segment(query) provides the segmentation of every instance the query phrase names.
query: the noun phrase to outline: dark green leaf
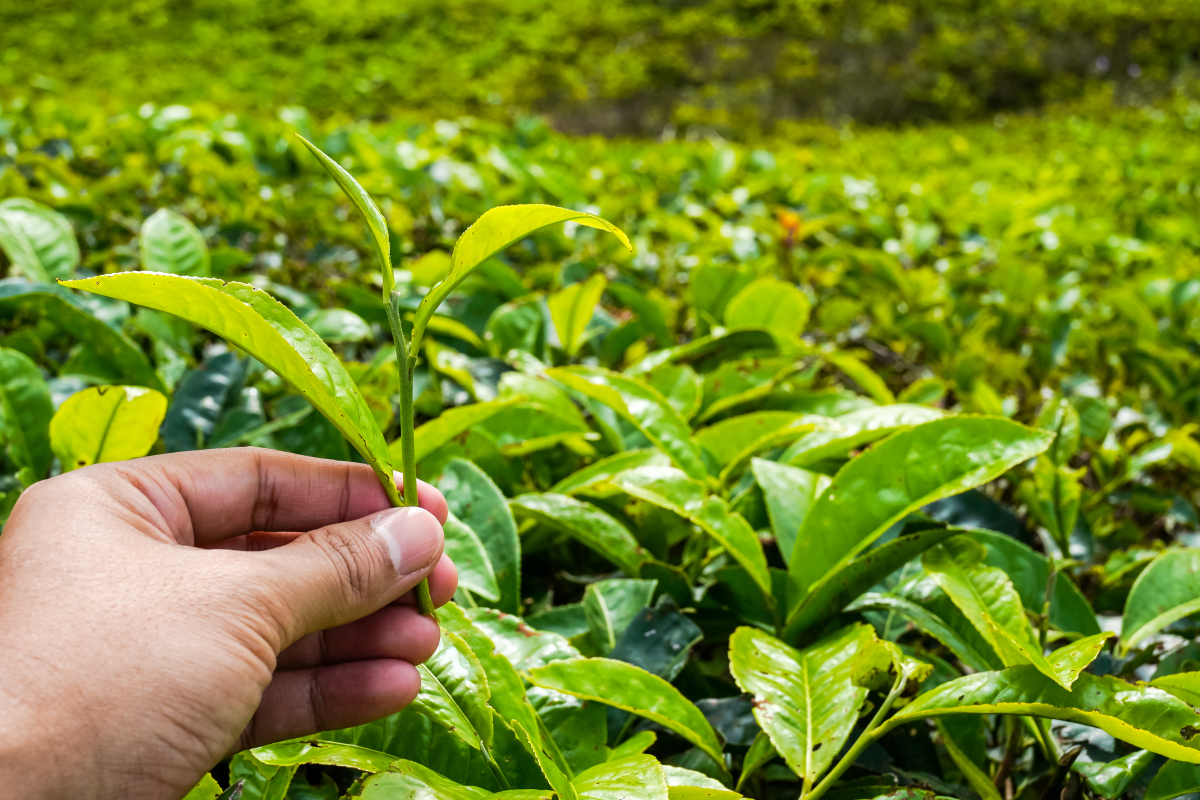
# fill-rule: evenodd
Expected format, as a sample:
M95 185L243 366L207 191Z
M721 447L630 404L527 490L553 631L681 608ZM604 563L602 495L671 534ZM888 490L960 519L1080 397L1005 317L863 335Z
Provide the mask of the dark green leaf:
M516 525L503 494L487 475L471 462L456 458L449 460L437 485L446 498L451 512L474 532L483 544L493 571L500 597L498 609L513 614L520 608L520 545Z
M851 559L903 516L931 502L987 482L1048 447L1053 436L1003 419L962 416L928 422L893 436L847 464L813 506L800 529L789 571L789 606L794 608L823 576Z
M511 508L519 515L532 517L541 523L570 536L607 559L630 575L637 575L638 566L645 557L637 542L627 529L609 515L595 507L564 495L545 493L521 495L509 501Z
M51 456L50 426L54 412L49 388L41 372L33 361L18 351L0 347L0 434L6 447L9 460L20 470L18 478L27 486L46 477L50 466Z
M647 718L673 731L702 750L721 764L722 749L715 733L701 712L676 689L664 680L632 665L608 659L593 658L570 661L557 661L529 671L526 676L536 685L616 707Z

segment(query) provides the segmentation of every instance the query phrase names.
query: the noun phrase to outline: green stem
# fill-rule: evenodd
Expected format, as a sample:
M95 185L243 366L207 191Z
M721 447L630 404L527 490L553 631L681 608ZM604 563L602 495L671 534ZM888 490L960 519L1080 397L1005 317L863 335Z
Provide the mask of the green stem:
M848 768L853 765L864 750L890 730L890 724L881 724L896 700L904 690L908 676L902 671L891 690L866 728L863 733L832 770L808 794L801 793L801 800L816 800L826 793Z
M1048 561L1048 576L1045 591L1044 602L1039 622L1039 640L1041 651L1045 651L1047 640L1050 616L1057 573L1057 559L1050 557Z
M408 353L408 343L403 331L398 308L399 294L393 291L389 301L385 304L395 348L400 379L400 418L403 484L404 488L403 505L408 506L419 506L418 485L416 472L413 395L413 377L416 361L415 354ZM419 614L436 617L436 612L432 601L427 577L419 583L415 591Z

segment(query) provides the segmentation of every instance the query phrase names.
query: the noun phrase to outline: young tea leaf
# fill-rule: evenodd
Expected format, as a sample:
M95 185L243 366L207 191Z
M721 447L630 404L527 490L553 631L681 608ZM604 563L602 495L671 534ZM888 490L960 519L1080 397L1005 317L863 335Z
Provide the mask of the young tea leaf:
M418 348L430 319L441 303L471 271L515 242L545 227L560 222L572 221L582 225L613 233L628 249L633 250L625 234L615 226L599 217L591 214L547 205L513 205L490 209L471 225L456 242L452 256L452 266L448 275L425 295L416 312L411 339L411 349L415 352Z
M395 281L391 259L391 251L390 238L385 219L374 202L358 182L343 168L308 140L296 134L304 144L347 195L366 223L382 270L383 280L382 293L385 303L390 301L391 294L395 287Z

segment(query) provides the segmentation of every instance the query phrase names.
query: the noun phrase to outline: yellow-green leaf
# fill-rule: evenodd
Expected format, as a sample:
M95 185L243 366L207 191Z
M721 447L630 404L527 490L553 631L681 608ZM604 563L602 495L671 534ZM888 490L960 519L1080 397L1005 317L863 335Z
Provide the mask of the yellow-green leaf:
M146 454L158 439L158 431L167 411L167 399L159 392L142 387L126 386L91 387L75 394L62 403L50 423L50 442L64 472L93 464L137 458Z

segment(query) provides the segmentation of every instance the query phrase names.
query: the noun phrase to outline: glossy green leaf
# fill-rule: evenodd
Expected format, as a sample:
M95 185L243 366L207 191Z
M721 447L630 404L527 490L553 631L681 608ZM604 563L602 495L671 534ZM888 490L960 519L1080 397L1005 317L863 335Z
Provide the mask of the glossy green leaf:
M814 424L812 416L786 411L761 411L729 418L697 431L695 439L703 447L723 466L727 465L747 449L751 443L763 440L781 430L788 430L798 422L802 430L794 430L796 437L813 428L804 426Z
M628 623L608 655L614 659L634 664L670 682L675 680L689 659L692 649L703 637L701 629L686 615L680 612L671 596L664 593L653 607L647 602Z
M1150 765L1154 759L1155 754L1145 750L1139 750L1108 762L1091 761L1085 762L1078 760L1072 765L1072 770L1082 775L1090 791L1104 800L1115 800L1123 795Z
M706 494L704 485L672 467L642 467L621 473L612 479L613 484L632 496L669 510L697 525L720 544L737 563L744 567L766 595L771 596L771 588L766 559L761 543L751 527L740 515L729 510L728 504L720 498Z
M515 667L482 628L474 624L456 604L450 603L439 609L439 622L445 631L449 631L463 640L478 660L486 674L490 697L489 703L506 721L519 723L527 730L538 731L538 715L525 696L524 685ZM555 760L565 766L560 754L554 753Z
M943 417L945 412L926 406L899 403L851 411L836 418L836 427L813 431L794 442L778 459L782 463L803 467L828 459L843 458L861 447L898 431Z
M965 664L976 670L989 670L995 655L978 650L972 641L962 635L954 627L936 614L907 598L891 594L870 592L863 595L846 608L851 611L878 610L894 613L909 621L918 629L941 642Z
M12 197L0 202L0 250L4 251L12 264L31 280L48 284L57 279L69 279L80 262L80 251L70 222L58 212L28 198Z
M452 732L465 743L478 750L489 747L492 741L494 728L491 710L488 705L490 690L482 665L466 643L459 636L443 630L440 646L432 657L417 667L422 679L420 692L412 704L413 709Z
M240 796L244 800L285 800L296 768L294 765L282 766L269 765L259 761L250 751L244 751L235 755L230 762L230 786L242 781L242 788Z
M646 380L650 386L660 392L684 419L691 419L699 409L702 398L702 379L688 365L667 366L651 373Z
M609 757L605 761L614 761L642 754L657 742L657 735L654 731L644 730L633 735L615 747L609 749Z
M474 404L448 409L435 418L415 429L415 444L416 458L419 462L450 441L482 422L522 401L524 398L512 398L508 400ZM401 441L398 437L391 445L389 452L394 460L399 461L400 457Z
M604 493L603 485L622 472L644 466L668 466L671 460L659 450L652 448L646 448L621 452L600 460L573 473L551 488L551 492L559 494L573 494L577 492Z
M236 436L242 431L252 429L266 420L260 407L257 414L240 412L251 411L241 405L247 395L244 391L251 360L241 357L235 352L225 352L209 357L195 369L187 372L178 383L161 429L164 445L167 452L187 451L222 445L228 437L221 429ZM303 398L296 398L299 407L312 408Z
M159 429L167 410L167 398L160 393L143 387L121 386L92 387L74 394L62 404L51 420L49 430L51 446L64 472L93 464L137 458L146 454L158 439Z
M931 421L890 437L847 464L812 507L797 535L797 553L804 552L804 558L792 557L789 568L789 606L793 608L824 575L852 559L894 523L923 505L985 483L1047 448L1053 436L1004 419L963 416Z
M0 347L0 443L6 447L8 458L19 470L18 479L27 486L46 477L50 466L51 454L50 426L54 412L49 388L41 372L35 363L21 352Z
M557 661L527 672L528 679L536 685L616 707L651 720L673 731L702 750L719 763L723 762L721 746L715 732L702 713L676 689L664 680L632 665L608 659L592 658L570 661Z
M596 654L606 656L611 652L635 616L650 604L657 582L632 579L615 579L592 583L587 586L584 594L583 607Z
M987 530L973 530L966 535L988 548L984 561L987 565L1001 569L1012 581L1026 608L1040 610L1044 602L1049 566L1046 557L1008 535ZM1090 636L1101 632L1095 615L1087 601L1067 575L1060 571L1057 575L1052 601L1050 623L1062 630Z
M550 792L503 792L493 793L476 786L460 784L414 761L401 760L395 762L385 771L367 777L356 797L362 800L414 800L419 797L425 800L483 800L489 798L512 800L551 800Z
M459 587L467 589L492 602L499 602L500 592L492 566L485 547L473 530L450 512L444 525L444 551L453 561L457 569Z
M537 760L546 780L560 800L579 800L579 796L569 779L556 765L551 755L536 742L529 733L517 723L513 727L519 740L524 744Z
M934 527L901 536L864 554L822 578L787 618L783 639L795 643L807 630L815 628L835 615L862 594L899 568L931 547L963 531L956 528Z
M46 286L13 279L0 281L0 311L28 324L38 321L49 324L74 338L103 371L104 375L92 375L107 381L146 386L161 391L167 391L143 351L125 335L102 321L81 307L72 294L55 286Z
M1156 558L1137 578L1125 604L1120 650L1123 654L1172 623L1200 611L1200 548L1171 549Z
M668 764L662 766L668 788L683 788L706 789L729 792L720 782L700 772Z
M602 763L578 775L572 782L580 797L589 800L625 800L630 797L639 800L668 800L668 787L663 767L653 756L639 755Z
M455 733L410 706L400 712L368 724L341 730L324 732L318 737L323 741L343 743L386 754L392 758L410 760L435 770L455 781L472 784L494 791L502 788L489 767L482 751L472 747ZM496 733L502 726L496 724L493 715L493 729Z
M416 312L411 338L413 351L418 348L429 320L442 302L471 271L509 246L535 232L558 222L572 221L582 225L613 233L628 249L633 250L624 233L614 225L592 214L544 205L514 205L493 208L486 212L459 237L452 254L452 264L449 274L425 295Z
M1051 653L1047 658L1060 683L1069 686L1099 655L1107 647L1109 640L1115 637L1115 633L1108 631L1079 639Z
M537 521L573 538L607 559L630 575L636 575L638 566L645 558L644 552L626 528L610 516L596 507L565 495L546 493L521 495L508 502L516 515L533 517Z
M1151 684L1172 694L1192 706L1200 706L1200 672L1190 671L1186 671L1154 677Z
M1170 760L1151 779L1144 796L1144 800L1171 800L1182 795L1200 792L1200 765L1183 761Z
M504 495L491 479L477 466L466 460L453 458L444 467L438 486L446 498L451 512L475 532L486 550L495 578L500 597L497 608L513 614L521 607L520 544L516 524Z
M215 800L221 795L222 791L220 786L211 774L206 774L200 781L188 794L184 796L183 800Z
M1081 507L1082 487L1080 480L1086 473L1086 467L1075 470L1055 464L1050 458L1039 458L1033 473L1032 491L1028 493L1031 510L1034 516L1048 531L1062 552L1069 552L1069 538L1075 528Z
M950 714L1013 714L1065 720L1095 727L1137 747L1179 760L1200 764L1200 739L1195 736L1200 727L1200 713L1164 691L1147 685L1136 686L1115 677L1081 674L1069 691L1030 665L1009 668L999 671L978 673L948 682L922 695L896 714L886 725L892 727L913 720Z
M776 757L778 753L770 737L760 729L743 760L742 771L738 778L735 789L740 792L745 782L764 766Z
M297 134L300 139L347 195L367 225L383 273L383 298L387 300L396 286L391 261L391 244L386 222L374 202L358 182L343 168L313 144Z
M256 748L251 751L255 758L265 764L277 766L292 766L304 764L321 764L346 767L372 773L386 770L396 759L389 754L350 744L312 739L288 741Z
M151 215L143 224L139 236L141 268L147 271L202 277L211 276L210 257L203 234L186 218L164 207Z
M774 278L767 277L755 280L744 287L728 301L724 311L724 323L731 328L749 327L776 330L791 335L798 335L803 332L810 310L810 303L806 295L794 285Z
M1065 675L1055 669L1043 654L1035 632L1031 627L1022 602L1011 581L1003 571L981 564L986 552L982 545L965 537L932 547L922 555L922 564L927 572L991 646L1005 666L1032 664L1046 675L1069 689L1078 671L1072 669L1069 661Z
M328 343L346 343L370 340L373 336L370 326L363 318L346 309L336 308L318 310L304 321L320 339Z
M180 316L223 337L251 355L293 386L337 428L374 470L396 505L400 504L387 447L367 403L339 359L305 324L270 295L246 284L145 272L112 274L63 284L74 288L124 300Z
M596 367L570 367L547 370L548 376L610 408L633 424L653 443L669 456L674 463L692 478L703 479L707 474L698 446L692 439L688 424L662 395L644 382Z
M828 476L780 463L757 458L751 460L751 469L758 484L762 490L772 529L781 555L786 563L790 560L797 533L802 522L816 500L832 480Z
M742 449L726 463L719 476L719 482L725 486L731 486L743 473L745 468L756 455L793 441L795 437L809 432L836 424L836 422L825 417L810 415L801 415L790 422L757 438L742 440Z
M741 690L754 694L754 715L790 768L800 777L813 781L831 765L852 730L868 691L851 682L851 665L866 626L854 625L842 629L800 652L760 630L747 627L738 628L730 639L730 669Z
M704 376L704 386L703 411L696 420L701 423L737 407L765 398L779 382L796 372L803 362L791 357L774 357L727 361L718 365Z
M590 337L588 331L595 309L607 285L607 281L603 273L595 273L586 282L574 283L549 296L546 301L555 330L563 349L569 357L574 357Z
M536 630L519 617L492 609L478 608L464 612L471 622L485 632L493 642L500 654L504 655L515 668L522 671L542 666L552 661L574 658L580 655L564 637L549 631Z

